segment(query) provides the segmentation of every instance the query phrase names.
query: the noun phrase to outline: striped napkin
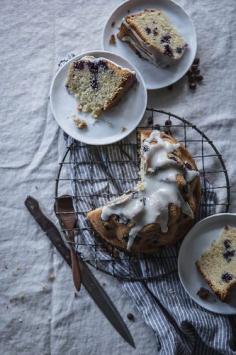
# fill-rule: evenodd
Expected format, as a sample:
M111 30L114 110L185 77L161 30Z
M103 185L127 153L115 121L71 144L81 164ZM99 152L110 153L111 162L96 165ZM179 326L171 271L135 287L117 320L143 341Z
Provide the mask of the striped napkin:
M174 247L163 248L157 258L134 261L119 257L113 258L104 250L94 245L94 238L87 229L88 223L85 217L79 213L78 227L81 229L78 238L79 248L78 252L86 259L96 260L96 266L115 275L121 282L123 291L128 294L146 322L154 331L157 343L158 354L236 354L236 345L234 341L236 337L233 333L236 328L236 317L216 315L205 310L192 301L183 288L178 277L177 266L178 251L180 243ZM104 204L108 200L103 196L107 193L119 194L119 191L128 191L133 185L132 179L138 179L137 168L130 162L121 164L109 164L109 160L118 161L122 158L118 149L113 146L97 147L96 152L104 164L87 164L86 162L97 159L92 147L76 142L65 134L67 147L74 143L73 148L70 152L70 164L68 164L68 172L71 178L73 195L77 197L75 205L77 212L86 211ZM214 213L215 209L216 196L210 184L206 183L207 188L206 195L210 207L204 207L200 214L201 218ZM137 277L155 276L154 281L127 281L123 279L131 274ZM119 180L119 187L107 179L107 174L118 177L126 177L125 181ZM136 149L134 145L127 147L131 161L136 158ZM89 196L84 199L84 195Z

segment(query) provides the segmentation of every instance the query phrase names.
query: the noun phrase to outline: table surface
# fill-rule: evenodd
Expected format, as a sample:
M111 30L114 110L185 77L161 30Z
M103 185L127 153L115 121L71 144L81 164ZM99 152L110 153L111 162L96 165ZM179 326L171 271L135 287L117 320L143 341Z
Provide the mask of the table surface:
M24 201L27 195L31 194L40 200L45 211L55 221L53 213L53 198L56 174L63 149L62 135L50 112L48 96L51 81L56 70L58 61L69 52L77 53L101 47L102 29L109 14L121 1L90 0L66 1L59 0L17 1L1 0L0 43L2 67L0 74L1 111L0 130L0 189L1 233L0 256L0 306L1 310L0 333L1 353L5 355L26 354L91 354L154 354L156 350L155 335L145 324L127 297L122 294L117 281L97 271L95 273L117 306L128 325L136 343L136 349L131 349L112 328L83 289L76 299L69 270L52 248L47 239L32 219L24 206ZM235 34L236 28L236 0L213 1L205 0L183 0L179 2L192 17L196 27L198 39L198 54L201 59L200 67L204 77L204 82L194 93L189 90L185 78L177 83L171 92L166 89L149 93L149 105L172 112L185 117L200 127L213 140L225 158L232 186L232 202L231 211L235 211L235 194L233 190L236 180L235 150L236 130L234 123L236 116L236 68L235 64L236 50ZM127 321L126 314L131 311L135 316L135 322Z

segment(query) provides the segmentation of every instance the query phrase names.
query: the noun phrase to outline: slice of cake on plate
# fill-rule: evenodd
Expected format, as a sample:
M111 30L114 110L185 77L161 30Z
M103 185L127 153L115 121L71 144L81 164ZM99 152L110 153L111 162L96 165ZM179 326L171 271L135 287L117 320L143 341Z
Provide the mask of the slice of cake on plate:
M163 12L159 10L146 9L142 12L126 16L123 20L117 37L124 42L128 42L131 47L143 58L158 66L160 65L164 66L176 63L183 55L187 46L187 44L180 34L177 31Z
M210 247L204 252L196 263L197 268L207 282L208 284L215 293L222 301L226 301L229 297L230 291L232 287L236 286L236 228L226 226L218 240L214 241Z
M163 132L156 130L145 129L140 131L141 151L141 158L140 181L131 192L125 193L119 197L111 201L106 205L89 212L87 216L94 229L101 238L111 245L123 250L127 250L132 253L154 253L162 246L173 245L186 234L193 224L198 211L200 200L200 182L199 175L194 160L184 146L177 142L175 138Z
M116 64L104 58L96 58L92 56L86 56L82 58L74 61L69 66L66 84L69 93L74 94L78 102L78 109L84 112L91 112L94 117L98 117L103 112L114 106L124 95L127 91L136 81L136 76L134 72L126 68L122 68Z

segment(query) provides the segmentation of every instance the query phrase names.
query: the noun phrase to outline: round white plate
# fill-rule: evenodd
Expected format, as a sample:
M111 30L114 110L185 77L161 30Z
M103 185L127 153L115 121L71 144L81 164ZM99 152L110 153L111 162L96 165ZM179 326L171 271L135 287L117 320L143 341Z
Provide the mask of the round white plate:
M133 65L126 60L115 54L104 51L93 51L81 54L68 61L56 74L51 85L50 96L51 109L56 120L60 127L69 135L75 139L84 143L96 145L102 145L114 143L122 139L131 133L137 126L141 120L145 112L147 103L147 94L144 82L140 74ZM128 68L136 72L137 82L124 96L118 104L113 108L103 113L96 119L89 113L77 112L77 106L78 104L74 96L69 94L65 86L66 77L67 77L68 64L76 59L83 57L89 55L97 57L102 57L112 61L120 66ZM84 129L78 129L73 120L74 115L84 119L88 123L88 128Z
M170 85L177 81L182 77L183 77L190 67L196 55L197 43L195 28L191 19L183 9L183 8L170 0L130 0L116 8L106 23L103 34L103 42L102 44L104 49L120 55L128 60L137 67L144 79L147 89L159 89ZM178 31L188 43L188 47L185 53L179 62L168 68L163 68L157 67L145 60L139 58L127 43L123 42L116 38L116 44L114 45L109 43L112 34L117 34L123 18L129 14L138 12L148 8L160 9L166 14ZM113 22L116 25L112 26Z
M197 296L197 291L202 287L210 289L205 281L196 268L195 263L201 255L211 244L214 240L218 239L225 225L230 225L236 227L236 214L223 213L221 214L217 214L206 218L197 223L186 236L180 248L178 260L178 270L180 279L185 290L194 301L204 308L210 311L221 314L236 314L236 289L232 290L231 295L231 301L228 303L221 302L217 297L212 297L212 300L203 300Z

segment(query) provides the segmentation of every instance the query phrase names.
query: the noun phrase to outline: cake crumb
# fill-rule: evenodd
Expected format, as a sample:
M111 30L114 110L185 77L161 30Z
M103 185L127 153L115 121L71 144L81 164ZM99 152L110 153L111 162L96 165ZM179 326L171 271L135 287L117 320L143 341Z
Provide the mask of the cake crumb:
M81 119L78 117L76 118L74 118L74 122L77 128L82 129L84 129L88 127L87 123L86 121Z
M122 127L122 132L126 132L127 130L127 128L126 127Z
M111 45L115 45L116 43L116 39L114 34L112 34L110 38L109 44L110 43Z
M114 27L115 26L115 22L114 20L111 24L111 27Z
M203 287L202 287L197 291L197 295L200 296L198 297L204 300L208 299L210 295L211 294L209 290Z
M51 283L52 282L55 280L55 275L52 273L50 273L48 277L48 279Z

